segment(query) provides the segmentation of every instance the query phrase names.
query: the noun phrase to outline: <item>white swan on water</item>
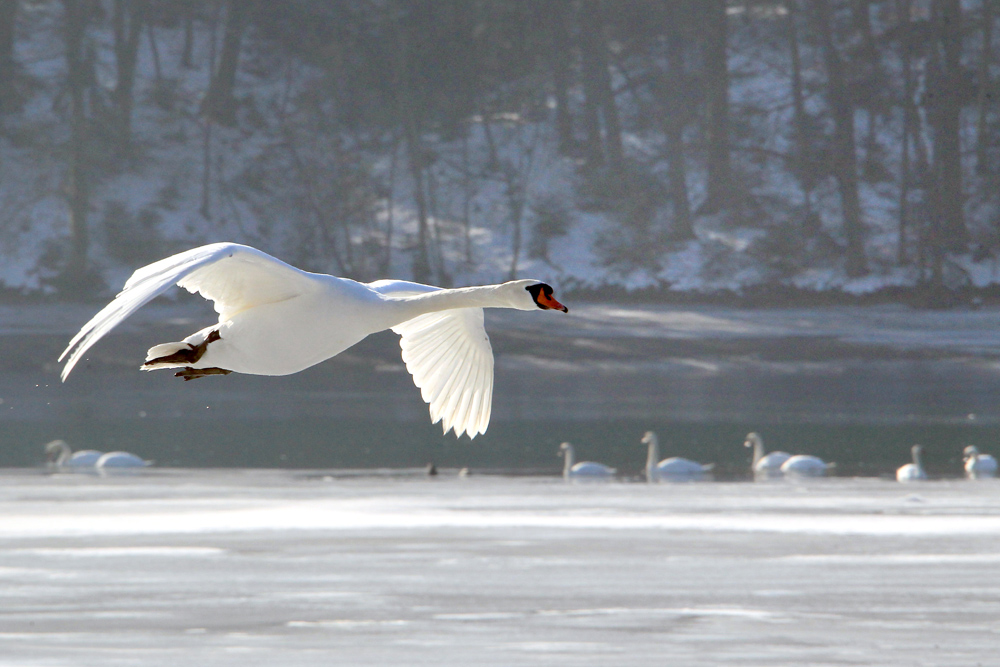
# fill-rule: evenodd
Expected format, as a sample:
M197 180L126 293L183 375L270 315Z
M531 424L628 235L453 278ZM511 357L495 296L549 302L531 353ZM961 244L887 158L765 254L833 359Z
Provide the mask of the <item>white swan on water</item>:
M682 457L672 457L659 461L659 446L657 434L652 431L647 431L640 442L647 445L646 478L648 482L667 481L694 481L703 479L714 468L714 464L702 464Z
M148 466L152 463L143 459L129 452L115 451L104 453L94 450L84 450L73 452L68 444L62 440L55 440L45 445L45 450L49 463L58 468L64 468L76 471L98 471L114 469L134 469Z
M815 477L819 477L824 476L829 469L835 467L835 463L827 463L818 457L809 455L794 455L789 458L782 464L780 469L782 474L786 476Z
M95 465L98 470L123 469L131 469L145 467L153 464L151 461L147 461L136 455L128 452L120 451L112 451L104 454L99 458Z
M923 449L921 445L913 445L911 449L912 463L908 463L898 468L896 472L896 477L899 482L921 481L928 479L922 465L921 455Z
M65 441L58 439L45 444L45 451L47 462L51 465L59 468L80 469L92 469L103 454L103 452L92 450L81 450L74 453Z
M975 446L971 445L965 448L963 452L965 475L970 479L981 479L992 478L996 475L997 469L997 462L995 458L988 454L980 454L978 450Z
M765 477L780 477L782 473L782 465L792 456L785 451L776 451L766 454L762 437L757 432L750 432L745 439L744 446L753 449L753 458L751 466L754 476Z
M585 481L589 480L596 481L609 480L616 474L617 470L603 464L589 461L575 462L575 452L573 446L568 442L563 442L560 446L560 453L564 458L563 476L567 481L574 480Z
M272 376L293 374L336 355L373 333L389 329L401 335L402 359L430 409L432 422L442 421L444 430L471 436L486 432L490 417L493 382L493 354L484 327L483 307L569 311L552 296L552 287L537 280L519 280L496 285L449 289L396 280L382 280L367 284L333 276L302 271L252 247L231 243L216 243L183 252L136 270L117 297L78 331L60 357L67 360L61 376L64 381L89 348L140 307L176 284L213 301L220 320L183 340L151 347L142 369L178 368L176 375L188 379L234 372Z

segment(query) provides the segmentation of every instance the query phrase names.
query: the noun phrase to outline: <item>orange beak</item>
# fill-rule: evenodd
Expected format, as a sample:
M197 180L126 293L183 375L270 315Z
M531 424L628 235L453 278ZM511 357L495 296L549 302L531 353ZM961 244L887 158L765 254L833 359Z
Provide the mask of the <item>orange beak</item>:
M568 314L568 308L560 303L551 296L547 296L544 292L540 292L538 296L537 303L549 309L558 310Z

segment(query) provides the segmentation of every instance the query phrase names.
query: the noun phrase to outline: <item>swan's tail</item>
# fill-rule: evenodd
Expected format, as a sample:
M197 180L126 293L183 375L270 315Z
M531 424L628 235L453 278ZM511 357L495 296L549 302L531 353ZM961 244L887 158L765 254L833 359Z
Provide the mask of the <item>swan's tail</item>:
M702 464L701 466L702 472L711 472L715 467L715 463L709 463L707 464Z

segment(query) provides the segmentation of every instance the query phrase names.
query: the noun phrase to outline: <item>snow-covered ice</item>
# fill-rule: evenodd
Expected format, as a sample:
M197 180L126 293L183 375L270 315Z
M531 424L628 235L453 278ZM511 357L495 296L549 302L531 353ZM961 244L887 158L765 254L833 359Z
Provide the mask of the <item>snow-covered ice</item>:
M803 665L990 664L1000 633L1000 483L950 480L905 486L879 479L829 479L810 483L566 484L554 477L458 476L450 469L435 478L412 474L348 474L331 471L154 470L121 479L11 471L0 474L0 665L471 665Z

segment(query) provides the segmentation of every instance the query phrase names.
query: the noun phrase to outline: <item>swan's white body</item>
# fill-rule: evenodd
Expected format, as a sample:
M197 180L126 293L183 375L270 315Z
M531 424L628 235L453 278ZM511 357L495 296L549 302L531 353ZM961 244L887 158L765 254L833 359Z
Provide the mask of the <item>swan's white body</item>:
M833 467L834 464L825 462L821 459L817 457L809 455L794 455L789 458L781 465L780 470L783 475L788 476L815 477L824 476L829 468Z
M447 290L405 281L382 280L366 284L343 278L302 271L253 248L231 243L219 243L188 250L137 270L114 300L92 318L73 339L59 359L68 358L62 374L63 381L91 346L144 304L176 284L213 301L220 321L180 341L151 347L143 369L179 368L278 376L295 373L336 355L375 332L390 329L401 335L402 358L429 407L433 422L442 421L445 433L453 427L457 436L465 432L471 437L485 432L490 419L493 378L493 355L484 327L483 307L503 307L524 310L551 309L568 310L551 297L551 288L533 279L494 285ZM200 358L190 361L163 358L193 353L200 347Z
M782 466L792 456L788 453L783 451L776 451L766 454L762 437L755 432L750 432L746 438L743 446L753 448L753 459L751 467L755 476L764 477L781 477L782 473Z
M923 468L921 459L922 447L919 445L914 445L911 449L911 453L913 461L898 468L896 472L897 481L902 482L920 481L928 479Z
M145 467L151 465L151 462L145 460L140 457L128 452L118 451L114 451L103 454L95 463L95 467L99 469L132 469Z
M590 481L603 481L611 479L616 474L617 470L603 464L589 461L575 462L575 452L573 446L567 442L560 444L560 453L564 458L563 477L567 480Z
M986 479L995 477L997 470L997 460L992 456L988 454L980 454L975 446L969 445L964 450L964 468L969 479Z
M640 442L648 446L647 453L646 478L648 482L669 481L695 481L703 479L714 468L714 464L703 464L681 457L672 457L659 461L659 448L657 435L652 431L647 431Z
M80 469L92 469L102 456L103 452L92 450L81 450L74 453L64 440L55 440L45 445L45 452L50 464L59 468Z

